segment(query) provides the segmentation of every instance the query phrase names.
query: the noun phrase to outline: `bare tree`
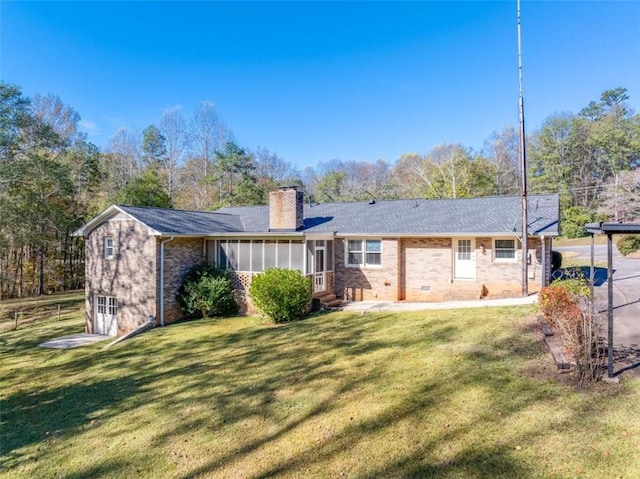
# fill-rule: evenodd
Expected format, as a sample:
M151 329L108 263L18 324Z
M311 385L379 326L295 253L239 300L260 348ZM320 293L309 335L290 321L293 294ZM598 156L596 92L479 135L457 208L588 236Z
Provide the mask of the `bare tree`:
M624 171L610 178L601 194L602 204L599 211L614 221L640 221L640 168L628 171Z
M181 107L176 106L165 111L162 116L159 125L159 129L166 141L166 156L163 167L162 173L166 180L167 191L171 200L174 197L176 185L176 178L177 170L183 162L185 153L190 143L190 137Z
M34 116L43 123L49 125L58 136L65 144L69 144L80 137L78 126L80 119L80 115L69 106L64 104L58 96L51 94L45 96L37 95L33 97L31 105Z
M177 203L184 207L196 209L207 209L216 204L214 186L209 180L216 151L220 149L227 141L231 141L233 137L227 126L218 114L215 105L208 101L203 101L198 106L189 124L190 146L190 156L181 171L180 178L181 193Z
M141 134L137 131L123 127L117 130L108 142L103 159L103 171L107 177L106 186L113 190L121 189L133 178L140 174L141 166L141 153L140 149L141 141Z
M424 196L423 191L423 182L429 178L429 173L423 170L426 166L424 162L424 157L416 153L408 153L402 155L398 160L392 170L392 174L398 187L398 196L401 198L415 198Z
M256 167L255 174L260 187L267 193L272 190L280 186L296 185L301 187L302 183L301 174L299 170L291 164L274 153L269 152L266 148L258 147L253 155Z
M482 153L490 163L492 168L495 182L495 192L499 195L508 195L518 193L520 184L519 161L519 140L518 133L511 125L500 132L495 132L486 140Z

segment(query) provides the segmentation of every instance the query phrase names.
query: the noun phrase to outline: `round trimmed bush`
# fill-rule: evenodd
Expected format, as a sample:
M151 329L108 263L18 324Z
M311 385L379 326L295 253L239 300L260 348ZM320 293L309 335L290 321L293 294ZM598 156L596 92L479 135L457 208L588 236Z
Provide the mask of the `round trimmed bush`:
M625 235L618 240L616 244L620 253L624 256L637 251L640 251L640 235Z
M183 277L183 284L178 292L177 299L185 315L192 318L229 316L237 313L239 308L234 296L234 289L228 271L217 269L205 262L194 267Z
M301 319L308 313L312 297L312 287L311 280L298 271L278 268L271 268L255 276L252 280L249 292L252 300L257 309L272 321L278 323L282 323L294 321Z
M552 257L551 261L552 265L552 271L555 271L561 268L562 264L562 258L563 260L562 254L561 252L554 250L552 252Z

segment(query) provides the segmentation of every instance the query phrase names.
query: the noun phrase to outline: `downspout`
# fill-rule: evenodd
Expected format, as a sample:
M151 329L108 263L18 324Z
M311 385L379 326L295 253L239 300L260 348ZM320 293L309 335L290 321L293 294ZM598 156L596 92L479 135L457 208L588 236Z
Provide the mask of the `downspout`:
M541 245L541 252L542 272L541 276L542 278L542 282L541 287L546 287L547 277L547 265L545 237L544 235L540 235Z
M161 241L160 246L160 326L164 326L164 248L165 244L174 240L174 236L169 237L171 238Z

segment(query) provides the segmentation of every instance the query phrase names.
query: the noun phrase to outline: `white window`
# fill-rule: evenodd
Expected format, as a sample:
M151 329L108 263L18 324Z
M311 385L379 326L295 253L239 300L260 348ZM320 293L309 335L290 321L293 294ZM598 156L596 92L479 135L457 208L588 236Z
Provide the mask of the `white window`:
M107 310L106 302L107 298L104 296L98 296L97 299L97 313L100 314L106 314Z
M112 259L114 256L114 244L113 237L109 236L105 236L107 237L104 237L104 257L107 259Z
M117 316L117 301L115 297L108 297L108 305L107 314L114 316Z
M114 297L108 297L99 295L97 298L97 310L98 314L108 314L113 316L117 316L117 299Z
M371 239L349 239L346 246L347 266L358 267L381 266L382 264L381 240Z
M516 254L515 239L496 239L494 245L494 257L496 261L516 261Z
M463 260L468 261L472 259L471 240L466 239L458 240L458 260Z

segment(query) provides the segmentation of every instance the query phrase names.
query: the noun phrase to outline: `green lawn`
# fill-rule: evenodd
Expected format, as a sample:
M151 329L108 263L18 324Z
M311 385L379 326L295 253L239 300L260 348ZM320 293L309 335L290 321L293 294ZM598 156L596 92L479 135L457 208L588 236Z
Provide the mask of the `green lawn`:
M580 253L572 251L562 251L562 268L579 268L590 267L590 259L586 259L582 257L578 257ZM603 268L607 267L606 261L594 261L594 267Z
M361 478L418 477L456 478L615 477L640 477L640 380L625 378L620 385L576 388L566 376L558 377L530 316L530 307L388 314L331 313L281 327L264 326L252 318L195 321L159 328L102 351L102 344L64 351L37 348L40 341L82 330L81 311L74 318L46 321L0 334L1 454L0 477L127 478L193 478L338 477Z
M578 246L585 246L591 244L591 237L589 234L588 236L577 238L572 238L558 237L553 239L553 247ZM607 244L607 235L594 235L594 243L598 245L602 245ZM621 236L617 235L613 235L613 241L615 242Z
M67 293L63 293L41 296L33 298L25 298L0 301L0 332L10 329L15 329L16 323L16 319L18 328L30 326L42 321L50 321L53 319L57 320L59 311L61 320L77 317L80 313L80 308L84 308L85 295L83 290Z

